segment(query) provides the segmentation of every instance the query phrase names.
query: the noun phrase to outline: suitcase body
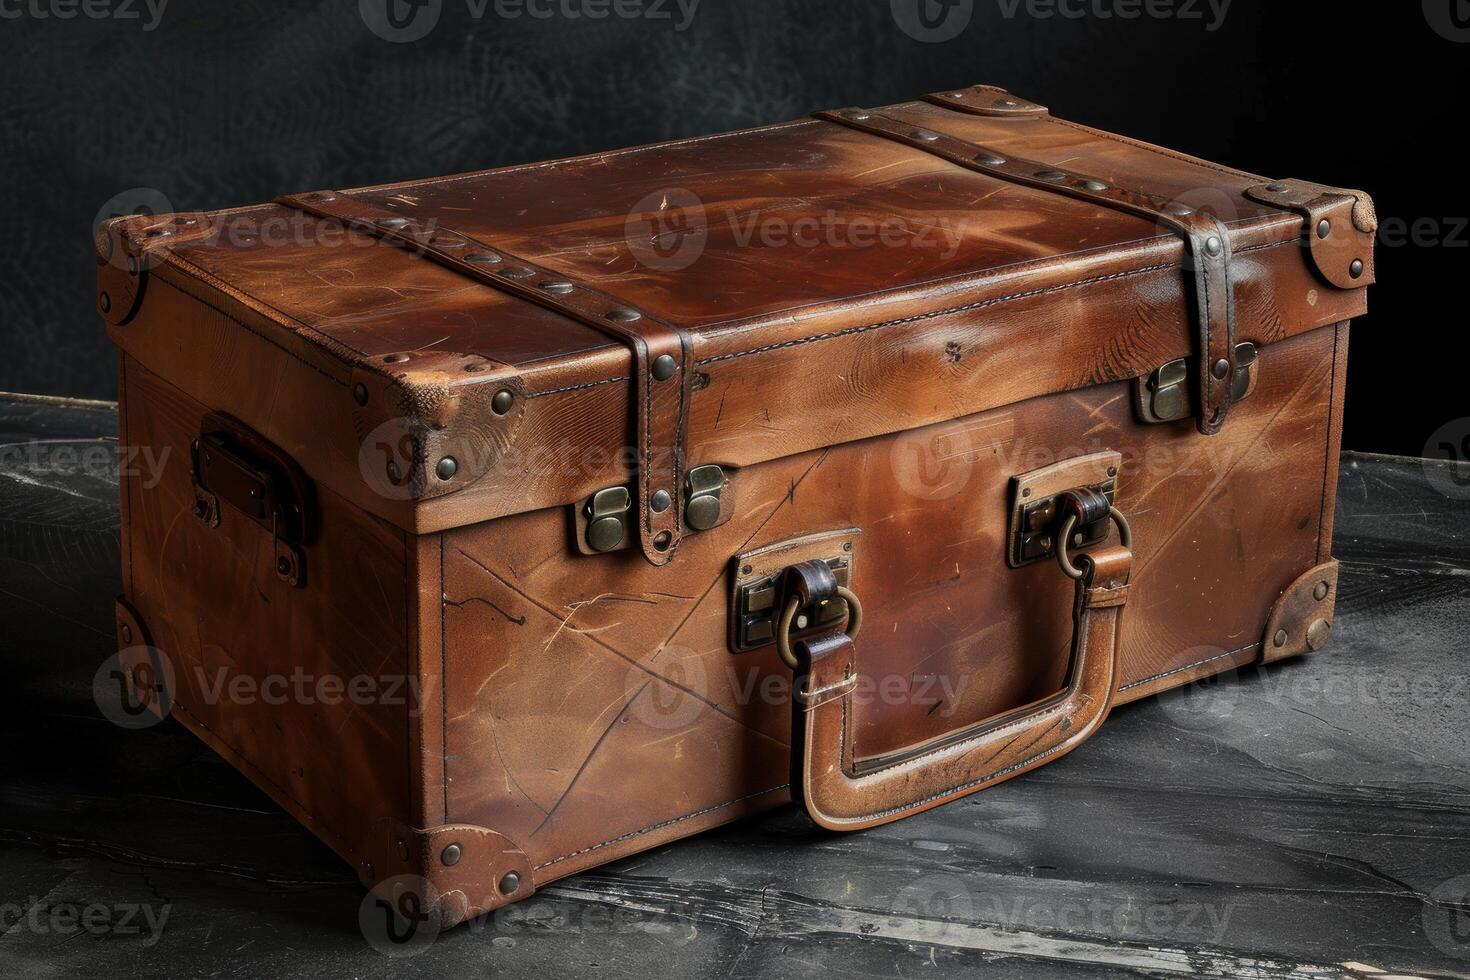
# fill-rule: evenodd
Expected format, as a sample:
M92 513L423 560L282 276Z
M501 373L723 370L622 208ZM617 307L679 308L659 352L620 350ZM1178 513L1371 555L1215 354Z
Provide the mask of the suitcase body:
M1373 206L1357 191L1260 178L1073 124L1000 89L978 86L878 110L844 110L780 126L544 164L349 192L324 190L236 211L116 219L99 233L99 309L120 349L121 443L172 461L156 472L124 467L120 658L135 700L188 726L355 866L364 884L396 903L412 891L452 923L526 897L550 880L793 800L830 829L871 827L975 792L1067 754L1101 725L1111 707L1230 669L1319 649L1330 632L1337 577L1330 549L1348 329L1372 280Z

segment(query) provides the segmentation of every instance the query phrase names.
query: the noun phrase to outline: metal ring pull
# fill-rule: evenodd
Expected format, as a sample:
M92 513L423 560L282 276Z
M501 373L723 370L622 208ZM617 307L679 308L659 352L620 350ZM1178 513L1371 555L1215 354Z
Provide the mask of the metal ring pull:
M1071 579L1080 580L1085 573L1073 563L1068 555L1068 547L1079 518L1076 513L1071 513L1067 517L1058 535L1056 552L1059 564L1063 572ZM1109 506L1108 515L1117 526L1122 547L1131 549L1131 528L1125 516L1114 506Z
M802 604L799 596L793 595L788 601L779 620L776 633L776 643L778 652L783 662L793 670L799 670L799 663L791 647L791 630L796 615ZM836 595L847 603L848 619L845 631L849 639L855 640L860 630L862 622L862 606L856 595L847 587L837 586Z

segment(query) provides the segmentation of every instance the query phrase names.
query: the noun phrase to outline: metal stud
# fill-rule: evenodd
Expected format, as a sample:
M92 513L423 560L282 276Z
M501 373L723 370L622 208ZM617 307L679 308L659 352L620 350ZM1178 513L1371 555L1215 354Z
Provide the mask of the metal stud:
M1319 601L1325 599L1329 591L1329 584L1325 581L1317 583L1315 587L1313 593L1315 599Z
M975 161L983 165L992 166L1000 166L1006 163L1006 159L998 155L988 152L981 152L974 157Z
M381 218L375 222L378 226L390 230L400 230L412 223L409 219L400 217Z
M441 854L441 860L444 865L449 866L454 866L459 862L462 856L462 847L457 843L452 843L445 847Z
M390 364L402 363L410 360L410 355L403 353L396 353L384 356L383 361Z
M667 490L660 489L653 494L650 500L650 509L654 514L662 513L668 509L672 502L671 496Z
M846 113L845 114L847 118L857 121L865 121L871 118L870 113L860 110L853 110Z
M1331 629L1331 625L1327 620L1318 618L1311 623L1307 632L1307 643L1310 650L1317 651L1327 642Z
M505 415L510 411L514 404L514 393L507 389L502 389L493 396L491 403L492 410L498 415Z
M1212 366L1211 372L1215 379L1220 380L1224 380L1230 373L1230 364L1228 360L1223 358L1216 361Z
M1326 239L1331 233L1332 225L1329 219L1322 219L1317 226L1317 234L1320 239Z
M1204 248L1207 254L1211 256L1219 256L1223 250L1223 244L1221 240L1218 236L1211 236L1204 242Z
M1278 182L1274 182L1266 185L1266 190L1267 190L1273 193L1283 193L1287 191L1289 187L1284 183Z
M464 261L475 264L498 264L502 262L502 258L498 255L492 253L482 252L474 252L464 256Z
M458 468L457 460L451 456L445 456L438 461L435 472L439 479L443 481L448 481L454 476Z
M994 102L994 106L998 108L1019 108L1019 103L1013 100L1007 99L999 99Z
M1034 174L1039 179L1051 182L1062 182L1067 179L1067 175L1062 172L1054 170L1045 170Z
M1284 646L1288 639L1288 634L1286 630L1280 629L1275 634L1273 638L1273 643L1277 648Z
M124 643L132 643L132 632L129 625L124 623L120 625L120 631L122 639Z
M1193 208L1182 203L1177 202L1173 202L1165 206L1164 211L1168 214L1181 217L1192 216L1195 212Z
M909 134L911 138L922 141L929 142L935 141L939 139L939 134L928 130L918 129Z
M109 293L102 291L99 297L99 307L104 314L109 313L112 305Z
M498 271L503 277L516 279L529 278L535 274L532 270L521 267L510 267Z
M555 281L548 281L540 283L540 287L547 292L560 295L568 294L573 291L574 287L571 282L557 280Z
M1109 185L1101 181L1093 179L1082 181L1080 186L1090 191L1099 192L1109 189Z
M665 354L659 356L653 363L651 370L653 378L658 381L664 381L673 376L677 369L677 362L671 355Z
M606 314L607 319L617 322L634 322L642 319L642 314L636 310L625 308L618 308L610 311Z
M1355 279L1360 278L1363 274L1365 267L1362 259L1355 259L1351 264L1349 268L1350 276Z
M365 406L369 398L369 394L365 384L360 382L354 385L353 392L354 401L360 406Z
M499 890L504 895L508 895L512 894L518 890L520 882L519 876L516 872L512 871L503 876L499 883Z

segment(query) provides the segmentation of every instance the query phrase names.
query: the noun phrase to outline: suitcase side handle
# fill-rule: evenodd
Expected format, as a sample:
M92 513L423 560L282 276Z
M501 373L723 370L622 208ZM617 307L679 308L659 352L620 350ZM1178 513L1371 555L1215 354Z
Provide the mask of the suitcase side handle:
M1057 557L1062 568L1075 582L1071 660L1066 688L1051 697L964 728L941 739L876 759L856 761L852 756L850 700L858 682L854 625L793 644L797 664L793 702L792 795L818 825L831 830L856 830L891 822L989 787L1065 755L1092 735L1107 717L1116 685L1119 626L1128 591L1133 557L1127 522L1114 508L1106 511L1119 526L1121 542L1069 560L1063 548ZM804 581L820 589L824 580L820 574L806 575L792 569ZM1084 500L1078 506L1097 506L1097 500Z

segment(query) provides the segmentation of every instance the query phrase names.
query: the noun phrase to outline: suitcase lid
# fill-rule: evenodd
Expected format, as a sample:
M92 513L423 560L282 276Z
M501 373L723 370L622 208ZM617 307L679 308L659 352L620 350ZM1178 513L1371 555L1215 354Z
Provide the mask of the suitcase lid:
M1361 192L1262 178L1056 118L1043 107L986 85L875 110L844 110L758 129L436 179L285 197L270 205L199 214L118 218L99 233L99 307L123 350L291 452L310 476L409 531L425 532L545 507L578 503L577 547L590 551L594 509L623 507L630 545L657 564L671 560L682 537L722 518L718 481L737 484L739 467L836 443L932 424L1057 391L1140 377L1183 359L1174 414L1192 414L1203 433L1227 424L1241 344L1265 345L1361 314L1372 272L1373 205ZM150 278L206 303L249 333L318 390L291 412L269 412L212 357L194 361L147 315Z

